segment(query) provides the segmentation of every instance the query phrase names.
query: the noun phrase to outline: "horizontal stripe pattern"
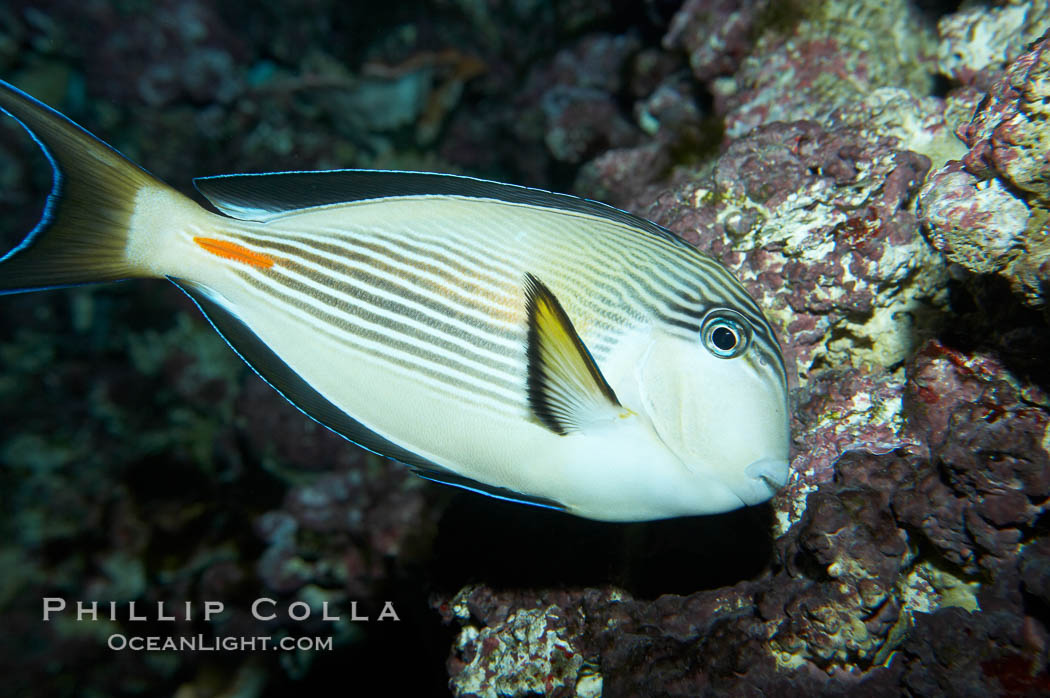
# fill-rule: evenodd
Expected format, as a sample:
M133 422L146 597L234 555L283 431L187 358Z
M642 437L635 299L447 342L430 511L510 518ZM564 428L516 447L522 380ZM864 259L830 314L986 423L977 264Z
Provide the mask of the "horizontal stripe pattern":
M521 413L525 408L525 358L524 273L531 273L556 292L599 364L629 329L653 322L667 331L698 341L701 320L712 308L729 307L743 315L752 325L754 350L769 373L768 379L785 386L784 363L772 329L751 297L723 266L682 242L588 215L486 200L461 220L448 197L419 197L415 199L331 207L328 213L297 212L260 225L233 226L222 234L253 253L276 260L270 268L242 266L235 271L252 293L281 311L301 317L330 340L369 350L396 371L413 372L453 398L479 402L505 412ZM361 206L388 207L389 220L374 209L360 221Z
M305 321L312 329L337 343L372 352L394 371L431 384L434 389L452 393L454 397L482 403L505 412L521 414L522 409L515 409L517 397L523 389L524 381L508 379L480 370L471 362L455 352L443 351L429 343L431 338L409 332L398 333L378 315L365 312L354 312L349 305L343 311L331 306L327 308L309 294L303 295L257 278L249 272L242 271L237 274L274 310L288 312Z

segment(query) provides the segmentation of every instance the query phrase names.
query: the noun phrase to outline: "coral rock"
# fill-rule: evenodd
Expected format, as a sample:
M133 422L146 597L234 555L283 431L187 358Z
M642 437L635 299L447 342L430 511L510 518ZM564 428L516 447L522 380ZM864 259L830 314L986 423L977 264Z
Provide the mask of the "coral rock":
M896 148L889 137L866 138L852 127L840 126L830 131L810 121L764 125L731 144L703 177L683 184L651 206L648 214L720 260L736 273L775 323L786 329L786 353L793 355L802 377L825 362L835 365L892 365L909 354L915 330L938 300L947 280L942 266L929 250L908 207L930 164L926 157Z
M929 94L929 74L924 67L922 44L928 32L911 4L900 0L861 3L831 0L823 3L799 6L801 17L787 10L766 32L732 78L713 84L718 110L725 114L727 135L736 139L762 124L807 119L821 121L834 111L859 101L878 87L901 87L917 95Z
M1050 4L1043 0L1012 0L991 6L974 2L965 2L959 11L941 18L937 27L940 40L937 49L938 66L943 74L963 82L974 82L984 73L1001 70L1024 50L1025 46L1039 37L1050 18Z
M1014 60L992 87L969 123L959 128L959 135L971 149L959 162L952 160L930 177L919 196L920 214L928 229L931 243L951 260L976 273L1001 273L1030 304L1044 303L1042 286L1050 276L1050 236L1045 223L1050 215L1050 171L1045 157L1050 147L1050 132L1046 125L1050 111L1045 104L1050 91L1050 40L1045 36Z

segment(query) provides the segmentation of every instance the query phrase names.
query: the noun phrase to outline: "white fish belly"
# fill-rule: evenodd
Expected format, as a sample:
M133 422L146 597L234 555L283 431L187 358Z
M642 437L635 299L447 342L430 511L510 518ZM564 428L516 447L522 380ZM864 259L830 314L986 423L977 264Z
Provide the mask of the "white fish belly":
M598 427L591 431L561 437L533 419L524 402L502 406L434 386L410 368L391 363L392 357L365 346L357 347L336 339L299 317L260 306L245 295L241 302L242 318L292 368L328 400L374 432L425 459L478 482L560 502L575 513L598 519L626 520L652 518L691 511L698 482L664 446L640 417L623 427ZM616 383L627 386L630 362L618 356L611 373ZM522 375L521 395L526 394Z
M500 391L499 387L480 383L473 392L465 377L457 376L404 351L363 338L349 336L314 319L291 313L262 301L242 282L239 288L227 288L224 295L242 320L287 364L326 399L376 433L423 458L465 476L490 484L552 496L557 487L536 470L552 460L560 438L531 419L525 400L525 375L521 371L513 390ZM449 375L461 383L453 385L440 379ZM515 359L524 363L524 346Z

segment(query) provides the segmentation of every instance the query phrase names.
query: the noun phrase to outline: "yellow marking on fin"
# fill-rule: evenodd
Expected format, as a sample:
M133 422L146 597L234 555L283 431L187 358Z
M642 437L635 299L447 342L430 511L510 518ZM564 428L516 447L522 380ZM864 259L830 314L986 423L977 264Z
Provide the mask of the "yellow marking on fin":
M633 413L621 405L557 298L537 277L527 273L525 277L525 301L528 324L527 354L529 403L534 415L553 432L562 435L581 429L591 421L631 417Z
M208 252L218 256L262 268L270 268L275 264L275 260L265 255L250 250L236 243L212 238L194 237L194 242Z

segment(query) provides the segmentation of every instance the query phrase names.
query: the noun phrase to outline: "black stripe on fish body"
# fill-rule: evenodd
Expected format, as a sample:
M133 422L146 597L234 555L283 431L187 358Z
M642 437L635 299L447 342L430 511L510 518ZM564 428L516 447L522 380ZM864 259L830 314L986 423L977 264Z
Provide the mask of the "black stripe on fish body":
M245 272L240 276L251 286L297 312L303 312L321 322L318 330L324 332L337 341L353 344L352 339L359 338L405 354L410 359L403 359L385 352L381 355L384 361L423 375L447 386L455 395L460 396L465 393L478 397L482 397L511 409L515 407L510 397L496 391L501 388L509 393L518 389L515 383L498 381L494 375L485 375L472 372L465 367L452 365L446 358L433 355L425 350L426 343L403 341L394 337L387 331L378 331L366 328L360 324L347 321L319 308L300 305L296 300L271 285L255 279ZM494 390L487 389L476 383L467 382L464 378L472 378L482 383L488 383ZM348 336L339 336L337 332Z
M351 296L396 315L423 322L485 350L498 354L505 353L505 347L493 343L488 337L516 339L510 332L495 324L486 322L464 311L466 304L447 301L438 291L445 287L415 276L409 276L392 267L387 267L373 258L339 249L340 259L331 248L327 257L274 241L257 242L260 249L281 252L284 256L283 268L311 280L336 294ZM446 324L445 320L455 320L475 329L475 335ZM405 302L382 299L367 289L383 291ZM301 261L312 263L326 270L327 274L305 266ZM381 277L376 270L397 277L397 282ZM355 262L365 269L352 268L348 261ZM407 303L414 303L422 308L410 308Z

